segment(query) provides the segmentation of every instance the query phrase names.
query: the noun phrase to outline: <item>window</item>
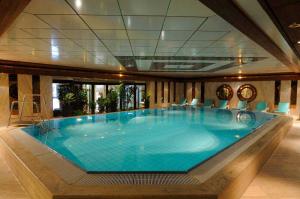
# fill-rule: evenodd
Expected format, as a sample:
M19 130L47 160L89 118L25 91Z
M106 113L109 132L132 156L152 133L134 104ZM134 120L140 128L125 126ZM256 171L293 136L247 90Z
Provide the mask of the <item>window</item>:
M58 83L54 83L52 84L52 88L53 104L53 110L58 109L62 108L60 106L60 102L58 98L58 89L60 84Z
M154 101L156 105L157 103L157 81L155 81L154 95Z
M161 82L161 103L164 103L164 82Z
M176 82L174 82L173 85L174 86L173 91L173 102L176 102Z
M194 100L195 96L195 82L192 82L192 97Z
M201 92L200 90L201 94L201 103L204 103L205 93L205 82L201 82Z
M33 75L32 78L32 94L34 95L33 98L34 103L33 106L33 113L37 113L41 112L41 100L39 94L40 96L40 76L37 75Z
M297 87L298 81L296 80L292 80L291 83L291 91L290 104L292 105L296 105L297 101Z
M185 81L183 87L184 85L184 92L183 90L184 94L184 98L186 98L186 94L187 90L186 82Z
M280 92L281 82L282 81L279 80L275 81L275 89L274 104L277 105L278 105L280 101Z
M12 102L14 101L18 101L18 79L16 74L9 74L9 106L11 106ZM14 106L12 108L12 114L18 114L18 104L14 104ZM10 108L12 107L8 107Z
M168 103L170 103L170 82L168 82Z

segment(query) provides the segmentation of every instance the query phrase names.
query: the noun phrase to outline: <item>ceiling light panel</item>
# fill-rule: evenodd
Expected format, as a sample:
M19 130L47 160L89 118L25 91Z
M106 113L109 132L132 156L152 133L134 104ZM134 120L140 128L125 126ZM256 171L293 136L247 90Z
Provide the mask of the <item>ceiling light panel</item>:
M119 8L117 0L72 0L68 0L68 1L76 11L76 12L80 14L95 15L119 15L121 14Z
M61 33L57 31L54 29L35 29L37 28L32 29L28 28L24 28L23 30L35 36L35 38L65 38L65 36Z
M50 25L50 26L55 28L58 29L88 29L88 28L80 18L76 15L36 15L40 18Z
M155 16L124 16L124 19L126 27L129 30L161 30L163 24L164 18L165 17Z
M230 24L220 17L216 15L206 18L208 19L203 23L203 24L200 29L202 31L229 31L233 30L233 26L230 25Z
M112 39L110 40L117 39L128 39L127 34L125 30L95 30L95 32L101 40L102 39Z
M202 23L204 22L205 18L197 17L167 17L164 24L163 30L193 30L193 31L199 28Z
M122 18L121 16L93 16L83 15L81 16L85 21L92 29L125 29Z
M168 11L168 16L191 16L206 17L215 15L215 13L208 8L197 0L172 0Z
M41 20L35 16L31 14L25 13L21 13L17 19L14 22L12 26L12 27L19 28L50 28L49 25Z
M137 47L155 47L157 43L157 40L130 40L132 46Z
M34 38L36 37L31 34L26 32L21 29L15 28L11 28L3 34L3 36L9 38L9 39L24 38Z
M184 47L192 47L201 48L206 47L210 45L216 41L210 40L205 40L207 41L203 40L205 41L189 41L185 43Z
M227 33L227 32L220 31L218 32L202 31L198 31L192 36L191 40L217 40L219 39Z
M158 47L172 48L173 47L180 47L185 43L184 39L183 41L170 41L160 40L158 44Z
M63 0L31 0L30 4L25 8L24 12L30 13L33 14L75 14L71 7Z
M157 40L159 37L160 31L128 31L128 33L129 39L134 40L134 39L149 40Z
M163 31L162 30L160 39L163 40L169 41L174 40L172 41L181 40L187 40L193 33L193 31Z
M94 33L90 30L61 30L59 31L67 37L67 38L72 39L97 39L97 38Z
M167 10L170 0L150 0L152 1L146 0L119 0L120 5L121 9L123 15L160 15L162 16L166 14L167 12Z

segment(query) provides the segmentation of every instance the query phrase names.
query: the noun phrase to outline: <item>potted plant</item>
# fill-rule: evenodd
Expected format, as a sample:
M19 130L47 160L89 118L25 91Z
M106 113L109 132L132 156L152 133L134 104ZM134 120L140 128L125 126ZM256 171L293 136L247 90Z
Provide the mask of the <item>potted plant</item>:
M149 94L144 93L144 108L149 108L150 106L150 99L151 95Z
M103 113L105 111L107 102L106 98L102 97L99 97L97 100L98 108L98 112Z

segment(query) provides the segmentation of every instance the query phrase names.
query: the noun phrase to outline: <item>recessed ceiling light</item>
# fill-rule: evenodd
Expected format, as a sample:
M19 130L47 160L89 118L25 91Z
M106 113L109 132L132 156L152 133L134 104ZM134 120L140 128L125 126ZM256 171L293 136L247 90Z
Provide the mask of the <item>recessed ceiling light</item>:
M77 9L81 9L82 3L82 1L80 0L76 0L75 3Z
M296 42L298 43L296 44L300 44L300 40Z
M299 28L300 28L300 23L299 23L293 22L295 23L290 24L288 27L292 29Z

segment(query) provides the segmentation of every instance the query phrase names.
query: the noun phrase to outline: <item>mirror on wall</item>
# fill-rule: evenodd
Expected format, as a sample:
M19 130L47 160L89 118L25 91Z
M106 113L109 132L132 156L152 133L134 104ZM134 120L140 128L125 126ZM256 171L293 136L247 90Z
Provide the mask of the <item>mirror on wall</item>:
M233 90L230 85L226 84L223 84L221 85L217 88L216 93L217 97L221 100L230 100L233 96Z
M245 84L243 85L238 88L237 95L240 100L250 102L254 100L255 99L257 95L257 91L255 87L253 85L249 84Z

